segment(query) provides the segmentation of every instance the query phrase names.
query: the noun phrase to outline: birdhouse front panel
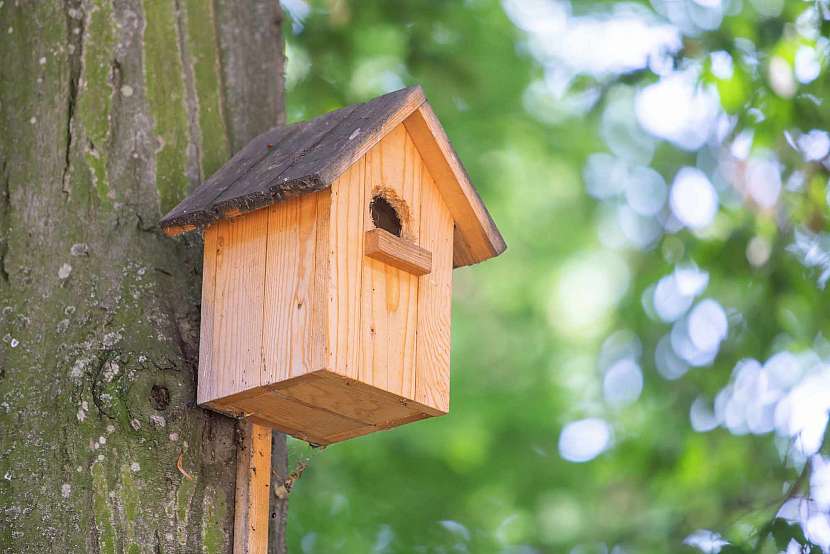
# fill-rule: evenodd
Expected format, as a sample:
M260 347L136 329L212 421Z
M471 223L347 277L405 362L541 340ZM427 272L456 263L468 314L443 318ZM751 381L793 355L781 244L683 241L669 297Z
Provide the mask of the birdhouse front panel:
M437 413L446 413L449 405L449 356L453 221L405 126L401 125L386 136L331 187L333 257L332 264L331 360L328 367L340 374L421 404ZM428 274L401 268L400 260L379 259L367 251L367 238L378 231L402 250L413 245L430 258Z
M198 389L198 404L237 417L246 417L314 443L325 444L445 413L449 410L451 281L453 268L477 263L504 251L504 243L419 88L412 87L333 112L311 121L273 129L256 138L160 222L168 235L204 228L204 267Z

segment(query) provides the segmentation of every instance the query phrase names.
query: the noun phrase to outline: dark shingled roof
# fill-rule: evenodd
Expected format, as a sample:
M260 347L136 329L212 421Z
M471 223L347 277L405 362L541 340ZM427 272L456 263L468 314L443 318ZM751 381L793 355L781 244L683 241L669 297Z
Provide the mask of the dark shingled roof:
M506 247L504 240L476 191L420 87L415 86L381 96L366 103L345 107L309 121L272 129L254 139L161 220L160 224L166 234L171 236L208 225L221 218L232 217L273 204L285 198L327 188L356 161L396 126L405 125L438 187L455 223L453 242L453 262L456 267L474 264L500 254Z
M169 235L211 223L229 213L246 212L272 204L286 197L326 188L384 134L426 101L421 88L416 86L389 93L362 104L353 105L329 113L309 121L272 129L255 138L162 219L160 224Z

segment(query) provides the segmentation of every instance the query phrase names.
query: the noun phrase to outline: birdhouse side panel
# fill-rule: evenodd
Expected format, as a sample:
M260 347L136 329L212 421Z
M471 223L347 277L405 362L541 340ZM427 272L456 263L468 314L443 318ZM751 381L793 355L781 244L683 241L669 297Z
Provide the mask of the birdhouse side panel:
M360 305L364 247L362 233L367 212L365 207L368 202L363 184L365 177L365 159L361 158L332 184L329 206L328 259L328 299L327 368L347 377L358 379L360 363Z
M213 302L202 302L210 307L203 315L203 320L211 316L212 322L205 322L200 340L200 379L198 401L202 403L260 386L262 382L262 350L263 314L265 299L266 259L268 210L260 210L239 218L217 222L205 233L205 249L213 254L205 257L205 264L212 264L213 282ZM206 280L210 278L211 270L209 266L204 272ZM210 295L209 285L204 291Z
M213 367L213 333L215 312L214 301L216 278L216 259L220 252L220 246L217 235L218 233L216 225L211 225L205 229L203 236L204 248L200 316L199 377L197 381L197 402L201 404L216 397L216 381L210 374L208 369Z
M416 388L414 398L417 402L443 413L449 412L450 390L450 367L452 276L454 252L454 223L450 212L429 172L425 170L422 179L420 246L432 253L432 271L420 278L419 283L416 361Z
M239 394L324 368L326 347L327 224L329 195L327 190L288 199L268 207L228 220L219 221L204 232L205 245L198 399L199 404L230 398L238 398ZM323 212L324 225L318 225L318 211Z
M326 347L325 276L321 279L319 273L324 273L327 260L327 225L329 193L325 190L285 200L269 207L264 309L263 313L262 384L268 385L324 368ZM321 225L320 210L324 215Z

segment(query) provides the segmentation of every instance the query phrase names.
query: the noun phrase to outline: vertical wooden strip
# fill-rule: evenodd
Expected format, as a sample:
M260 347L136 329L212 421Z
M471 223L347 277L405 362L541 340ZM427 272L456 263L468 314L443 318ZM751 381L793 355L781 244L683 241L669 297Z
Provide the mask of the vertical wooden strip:
M211 342L211 378L210 382L211 388L211 396L215 398L221 398L234 389L229 385L230 378L230 368L226 367L221 357L223 346L220 330L224 321L225 304L227 300L230 272L226 259L228 242L233 240L229 221L219 221L212 226L215 232L214 239L216 244L215 251L214 306L213 324Z
M265 286L265 303L263 327L263 353L265 366L263 374L263 385L286 379L290 375L291 349L292 300L298 277L298 235L300 198L293 198L264 209L271 211L268 226L268 249L266 261L268 280Z
M314 347L312 351L310 365L315 371L319 369L334 369L331 362L332 338L329 329L330 320L329 313L329 286L331 282L329 249L331 222L331 189L326 189L313 194L316 198L316 216L314 270L314 284L313 284L310 329L311 341Z
M417 373L415 401L445 412L449 411L451 306L453 254L453 219L435 183L425 170L422 174L422 219L420 245L432 252L432 272L420 278L418 298Z
M422 175L425 170L423 162L411 138L403 126L398 127L403 139L402 152L403 152L401 185L403 193L402 195L409 205L411 218L410 225L411 238L417 245L420 236L422 201Z
M258 210L240 218L217 222L218 241L222 241L221 255L217 256L216 272L215 317L212 360L218 386L217 396L225 396L260 386L263 372L262 335L266 265L268 210Z
M387 275L395 272L398 282L398 296L397 309L387 313L389 329L387 359L388 390L403 396L414 379L416 340L418 278L410 273L387 266ZM420 232L421 184L416 180L419 175L421 160L402 125L397 128L394 137L395 141L385 154L384 160L389 162L391 177L387 177L387 181L397 189L409 208L408 239L418 243ZM395 176L395 171L399 171L399 176Z
M213 342L214 316L215 312L214 299L216 280L216 272L217 252L219 247L216 225L212 225L204 231L204 249L201 309L199 364L197 392L197 403L202 404L215 398L215 375L212 364Z
M332 347L331 360L333 370L353 378L359 378L360 356L360 335L359 328L361 304L361 276L363 269L363 235L366 199L363 183L364 179L365 161L361 159L333 184L331 189L329 243L329 270L331 277L329 285L329 338Z
M362 291L362 371L361 380L393 393L403 395L414 388L418 281L416 276L374 259L364 258L364 267ZM364 232L374 227L367 207L373 194L390 195L403 221L403 238L417 243L420 231L420 203L421 187L419 181L422 161L402 124L391 132L366 154L366 187L367 195Z
M266 209L271 211L268 226L267 272L263 332L263 352L265 364L262 384L269 384L322 368L314 366L314 350L322 347L312 340L312 314L314 301L316 233L317 197L316 193L285 200Z
M401 372L401 395L407 398L414 399L416 390L417 360L417 343L420 284L420 279L416 276L409 273L409 295L404 323L404 327L407 331L403 351L408 353L408 357L404 361ZM407 195L411 200L413 208L412 218L413 242L420 244L422 232L421 223L423 216L423 192L424 184L423 179L426 169L414 143L407 132L405 136L405 155L408 162L409 174L405 181L411 188Z
M360 370L360 380L387 391L388 384L387 363L388 334L387 301L396 307L397 301L397 287L396 274L392 274L387 282L386 264L370 258L363 258L360 329L362 335L360 342L361 357ZM366 174L365 181L362 185L367 197L363 211L365 211L363 232L374 227L368 207L376 187L380 187L385 181L383 173L383 147L385 139L366 153ZM387 299L387 285L391 290L390 298Z
M234 527L234 554L267 554L269 514L272 435L271 429L246 420L239 423L242 433L242 445L237 452L237 478L235 500Z
M296 269L298 276L291 309L293 313L290 338L293 344L289 376L293 377L322 368L314 366L315 352L321 345L313 342L312 322L313 304L319 295L315 295L315 264L317 229L317 193L304 195L300 199L298 234L298 261Z
M286 554L286 535L288 503L288 494L270 494L268 542L273 554ZM288 465L288 448L285 434L274 432L272 436L271 469L272 491L285 483L289 476Z

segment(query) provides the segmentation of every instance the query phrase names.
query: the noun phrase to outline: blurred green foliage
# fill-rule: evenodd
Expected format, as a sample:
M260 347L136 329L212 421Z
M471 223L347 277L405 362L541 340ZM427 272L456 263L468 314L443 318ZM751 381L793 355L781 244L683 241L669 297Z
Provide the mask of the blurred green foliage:
M803 166L808 186L782 200L787 216L738 201L724 202L711 227L704 234L681 230L664 234L647 248L610 252L600 244L596 223L603 206L586 193L581 174L590 153L608 151L600 129L604 111L614 97L658 79L649 69L602 77L580 76L571 86L597 89L600 97L588 112L545 119L527 108L527 90L545 73L500 2L495 0L441 1L318 1L307 5L296 0L288 5L288 120L296 122L409 84L421 84L507 241L509 250L500 258L454 272L452 414L310 452L301 442L292 442L292 461L311 455L311 464L290 495L289 544L291 552L652 553L696 551L682 542L697 529L712 529L732 543L721 551L784 551L792 538L806 544L801 528L773 519L791 486L804 493L801 468L782 461L780 444L770 434L737 436L721 427L702 434L691 429L689 407L701 395L711 399L729 382L734 365L745 356L764 360L782 348L807 349L827 330L825 291L787 249L797 226L818 232L824 229L826 169L805 165L788 149L784 131L827 126L828 112L824 104L830 84L823 75L789 98L771 89L766 68L774 55L792 64L799 45L808 40L793 32L793 21L816 2L786 1L779 14L765 14L746 1L716 28L685 37L673 60L678 68L690 60L702 66L701 81L717 88L723 110L738 121L733 133L750 128L754 134L753 149L771 148L789 168ZM716 298L729 314L729 335L714 362L673 381L662 378L655 367L654 350L669 326L648 316L641 297L681 260L692 261L709 273L708 297ZM603 341L620 328L639 337L644 386L640 399L625 407L609 406L603 399L599 358ZM613 425L613 447L583 465L563 460L556 445L566 422L591 416L605 418ZM620 294L607 298L583 285L588 301L584 320L568 306L587 303L563 294L563 278L592 278L597 269L611 273ZM699 164L699 155L660 142L650 163L669 182L679 166ZM747 245L757 236L770 246L768 259L758 266L747 263ZM734 61L731 77L712 73L711 52L727 51ZM579 1L575 13L602 12L614 3ZM741 38L754 43L759 65L746 64Z

